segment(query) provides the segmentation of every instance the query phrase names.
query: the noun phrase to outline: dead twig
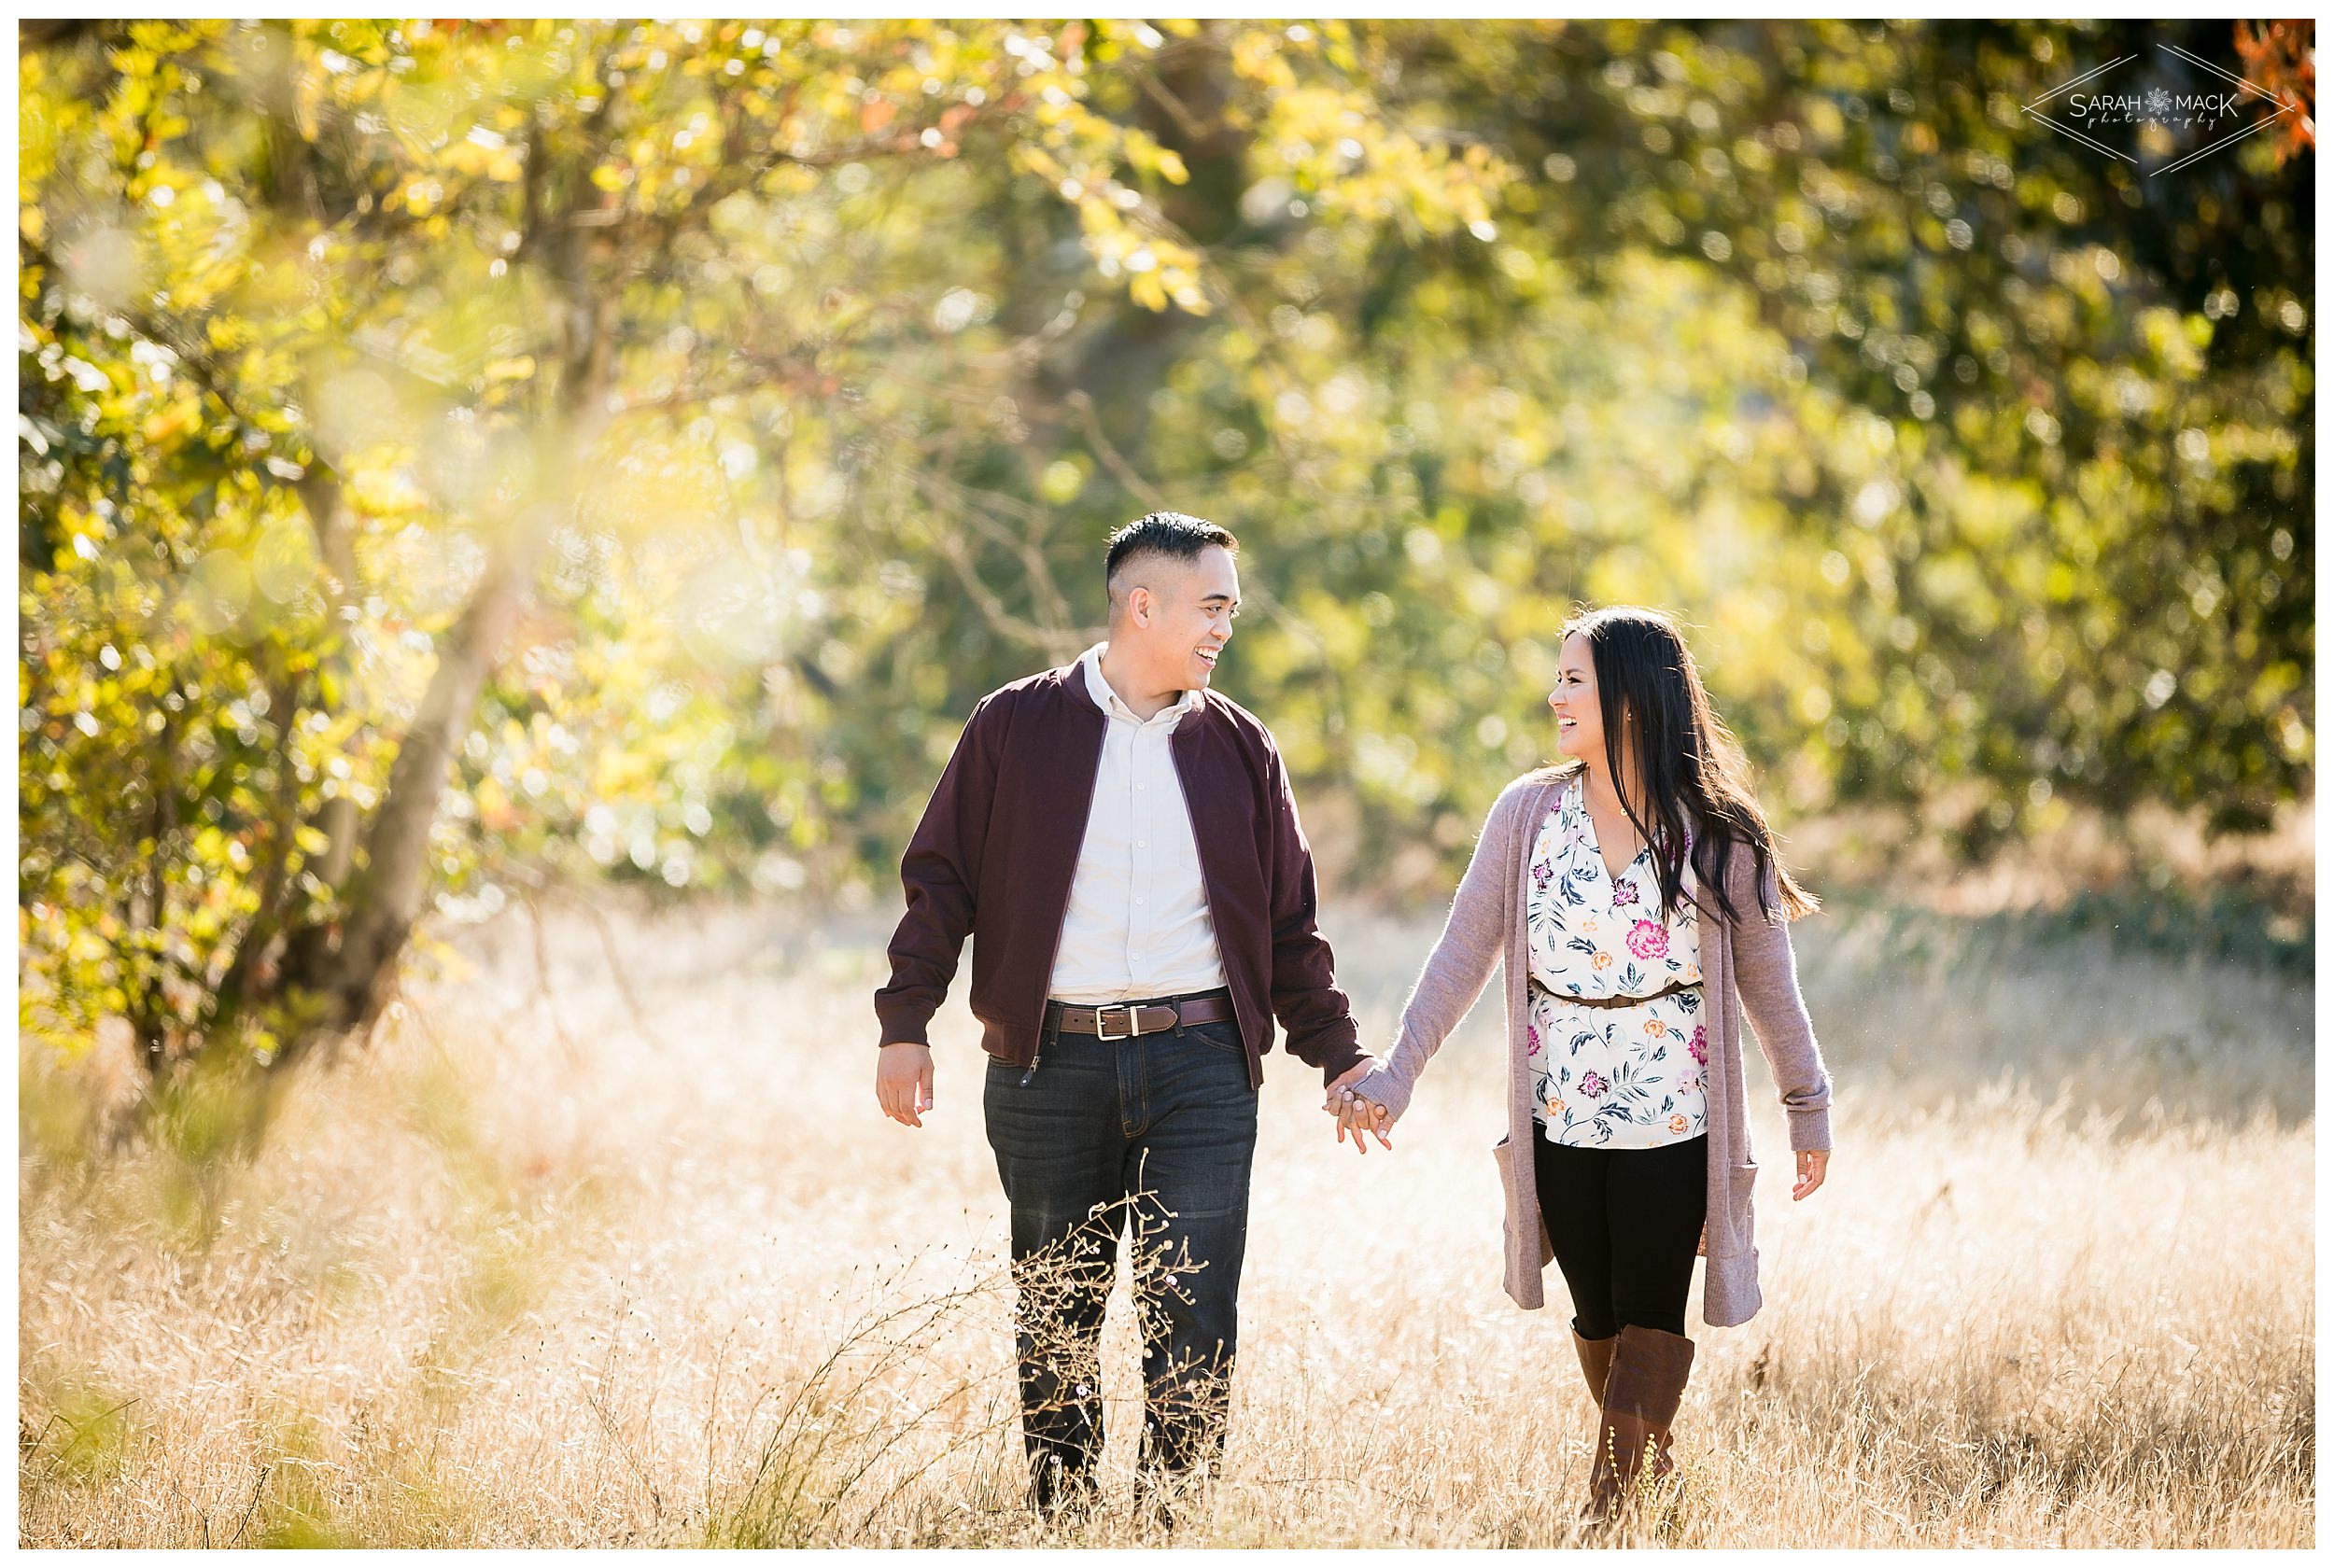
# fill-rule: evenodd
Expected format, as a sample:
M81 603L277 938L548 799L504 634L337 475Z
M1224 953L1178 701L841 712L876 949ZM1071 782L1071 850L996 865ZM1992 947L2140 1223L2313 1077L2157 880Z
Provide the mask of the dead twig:
M234 1534L226 1544L232 1547L242 1540L256 1512L264 1491L272 1476L274 1465L272 1461L260 1466L248 1505Z

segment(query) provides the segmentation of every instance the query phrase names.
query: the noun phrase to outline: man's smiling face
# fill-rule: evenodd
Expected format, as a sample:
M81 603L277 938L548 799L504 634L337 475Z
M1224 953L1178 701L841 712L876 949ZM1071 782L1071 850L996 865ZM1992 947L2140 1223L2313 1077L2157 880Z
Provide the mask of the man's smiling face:
M1188 688L1206 688L1210 683L1219 658L1231 635L1240 602L1237 568L1231 553L1220 547L1209 547L1183 572L1174 606L1162 618L1163 641L1171 652L1179 642L1184 650L1184 685Z
M1239 581L1233 553L1222 546L1210 546L1189 560L1152 553L1127 564L1130 618L1114 628L1113 644L1133 658L1143 684L1159 693L1207 688L1211 682L1239 609Z

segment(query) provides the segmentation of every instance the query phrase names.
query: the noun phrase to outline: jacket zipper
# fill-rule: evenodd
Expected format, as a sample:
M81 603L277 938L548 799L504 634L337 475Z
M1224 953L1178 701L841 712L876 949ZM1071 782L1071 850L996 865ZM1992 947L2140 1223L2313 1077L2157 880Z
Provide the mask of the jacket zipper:
M1099 786L1099 776L1103 751L1107 742L1109 719L1104 715L1101 740L1096 749L1093 772L1090 777L1085 818L1081 819L1081 848L1084 830L1090 822L1091 810ZM1044 1020L1046 1007L1041 1004L1039 1031L1032 1061L1019 1082L1019 1086L1026 1087L1032 1084L1042 1056L1047 1031ZM1069 896L1065 890L1064 902L1047 971L1048 983L1066 928ZM1075 859L1073 872L1073 889L1075 885Z

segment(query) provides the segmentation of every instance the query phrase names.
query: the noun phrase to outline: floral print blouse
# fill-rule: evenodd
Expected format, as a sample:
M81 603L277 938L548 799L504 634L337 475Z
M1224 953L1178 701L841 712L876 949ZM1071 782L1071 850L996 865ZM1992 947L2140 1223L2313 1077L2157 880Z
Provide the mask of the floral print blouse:
M1536 1117L1550 1141L1574 1147L1648 1149L1690 1140L1705 1131L1704 1071L1708 1053L1695 910L1684 898L1666 921L1659 913L1660 889L1650 845L1616 877L1610 876L1599 848L1579 774L1561 789L1533 847L1528 917L1531 1016L1526 1042L1535 1089ZM1638 1006L1586 1007L1566 997L1648 996L1676 982L1687 987ZM1694 893L1690 834L1683 893Z

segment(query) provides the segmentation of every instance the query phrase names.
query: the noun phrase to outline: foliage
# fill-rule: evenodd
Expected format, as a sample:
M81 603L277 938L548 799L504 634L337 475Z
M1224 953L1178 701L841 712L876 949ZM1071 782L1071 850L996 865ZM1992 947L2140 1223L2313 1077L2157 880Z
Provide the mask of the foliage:
M1089 256L1145 311L1204 312L1194 253L1147 195L1188 177L1174 150L1088 105L1091 77L1167 43L1148 27L1066 27L1059 39L1008 26L415 24L145 24L24 54L22 439L26 777L21 886L34 1019L69 1033L125 1015L157 1070L211 1042L262 1056L373 1015L428 885L457 892L573 853L690 882L694 845L750 800L814 835L829 816L823 768L735 775L734 670L766 682L821 648L828 611L814 563L853 453L892 419L859 385L949 302L946 233L898 220L905 210L944 210L969 180L1062 209ZM1413 147L1396 164L1418 205L1480 211L1483 161ZM1310 85L1263 33L1237 51L1258 93L1287 88L1288 116L1335 113L1335 88Z
M1250 608L1224 684L1274 723L1309 805L1350 826L1350 854L1389 884L1441 884L1500 780L1543 755L1551 633L1573 599L1658 601L1684 612L1721 704L1794 812L1846 799L1968 799L1972 847L2079 805L2201 804L2233 828L2303 791L2312 766L2313 147L2260 136L2158 179L2040 133L2016 107L2088 63L2170 40L2217 60L2223 24L948 22L232 22L28 23L20 63L21 917L24 1027L69 1042L122 1016L158 1073L209 1050L276 1060L378 1014L422 914L482 912L578 875L863 897L887 871L973 699L1097 636L1102 534L1157 504L1211 515L1240 532Z

